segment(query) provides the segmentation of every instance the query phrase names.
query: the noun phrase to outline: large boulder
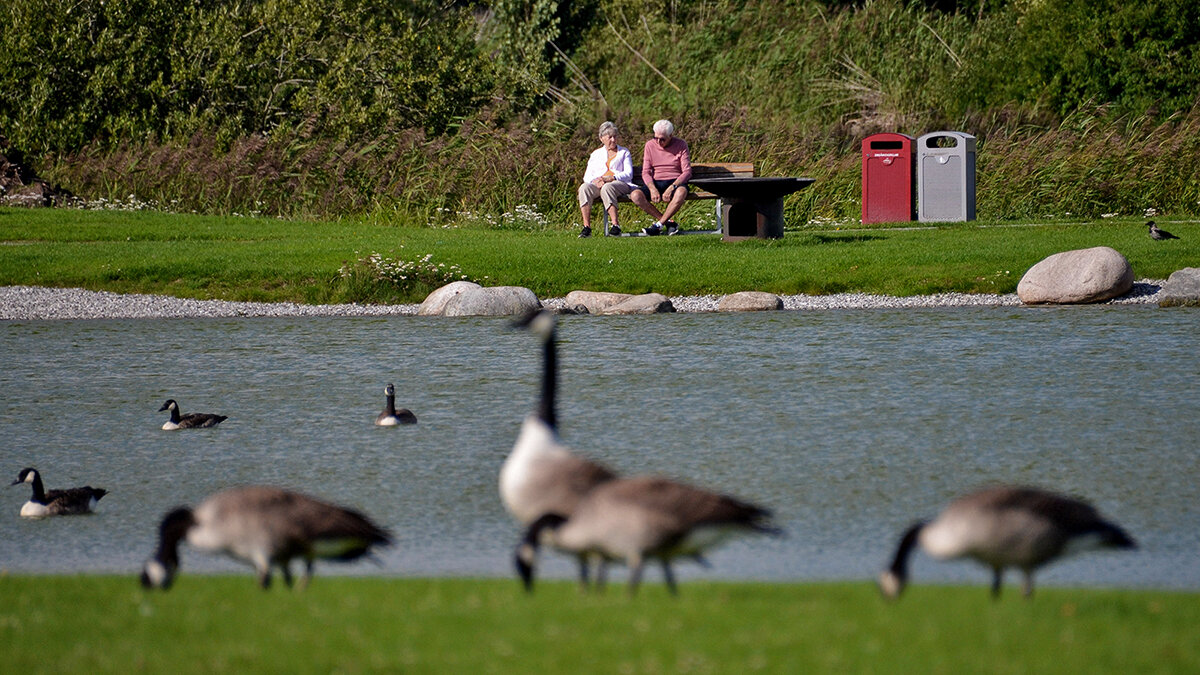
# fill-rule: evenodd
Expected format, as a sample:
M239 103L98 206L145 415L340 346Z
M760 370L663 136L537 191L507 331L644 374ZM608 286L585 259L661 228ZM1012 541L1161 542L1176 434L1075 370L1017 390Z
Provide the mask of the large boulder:
M418 316L439 316L443 315L447 303L453 298L468 290L482 288L479 284L468 281L454 281L431 292L422 303L418 310Z
M727 295L721 298L718 304L718 311L727 312L781 310L784 305L782 298L771 293L756 291L744 291Z
M1132 289L1134 278L1132 267L1126 258L1119 252L1109 247L1096 247L1088 249L1068 251L1049 256L1029 269L1019 282L1017 292L1022 302L1029 304L1078 304L1099 302L1123 295Z
M669 298L661 294L655 293L648 293L631 297L598 313L612 315L649 314L674 312L675 309Z
M634 296L626 293L601 292L578 290L569 292L564 300L568 307L584 306L592 314L597 314Z
M1182 306L1200 307L1200 268L1184 268L1171 274L1161 291L1161 298L1159 303L1161 307Z
M539 309L542 305L535 294L528 288L511 286L499 286L468 289L452 298L447 302L443 312L443 316L507 316L522 315Z

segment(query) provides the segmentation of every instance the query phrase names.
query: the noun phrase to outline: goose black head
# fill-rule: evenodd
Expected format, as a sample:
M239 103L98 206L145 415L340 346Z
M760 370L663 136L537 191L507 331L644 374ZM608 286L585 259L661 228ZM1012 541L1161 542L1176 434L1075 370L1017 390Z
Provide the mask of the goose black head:
M36 481L38 477L38 473L36 469L29 467L21 470L18 475L17 479L12 482L9 486L25 483L32 483Z
M169 399L159 408L159 412L168 410L177 409L178 405L174 399Z

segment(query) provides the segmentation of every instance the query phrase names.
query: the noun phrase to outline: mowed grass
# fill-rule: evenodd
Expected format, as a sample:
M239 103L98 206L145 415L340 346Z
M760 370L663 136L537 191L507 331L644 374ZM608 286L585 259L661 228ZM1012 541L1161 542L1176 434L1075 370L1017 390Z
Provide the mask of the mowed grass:
M1084 589L1040 589L1030 602L1011 592L993 603L984 585L966 587L914 586L896 603L884 602L870 583L688 583L671 599L660 584L647 584L633 600L616 586L603 596L582 596L570 581L542 583L531 597L519 590L516 580L422 579L318 577L305 592L257 589L251 577L183 575L171 592L144 592L132 576L0 576L0 660L7 672L331 672L821 672L1017 673L1028 672L1197 672L1200 668L1200 597L1193 593Z
M134 212L0 209L0 285L32 285L165 294L192 298L306 302L419 302L432 288L426 283L351 285L338 277L341 267L376 252L397 260L415 261L429 255L433 264L457 265L466 276L485 285L529 286L540 297L558 297L577 289L673 295L722 294L744 290L817 294L854 291L898 296L944 292L1011 293L1026 270L1042 258L1060 251L1110 245L1129 259L1138 278L1163 278L1200 260L1200 223L1162 222L1181 239L1162 242L1149 239L1143 221L1109 220L1092 223L959 223L931 227L789 230L781 240L725 242L715 235L644 238L576 238L575 232L558 229L518 230L463 226L436 227L372 220L326 222Z

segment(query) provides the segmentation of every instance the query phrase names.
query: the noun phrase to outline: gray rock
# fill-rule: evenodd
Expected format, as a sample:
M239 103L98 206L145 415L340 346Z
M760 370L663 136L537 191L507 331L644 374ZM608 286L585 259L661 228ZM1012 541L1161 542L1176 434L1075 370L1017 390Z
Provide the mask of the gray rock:
M446 303L443 316L514 316L531 312L541 307L541 303L533 292L528 288L511 286L470 288L452 298Z
M598 313L609 315L623 315L665 313L674 312L675 309L670 299L663 295L656 293L649 293L631 297Z
M1068 251L1049 256L1029 269L1018 284L1017 293L1022 302L1029 304L1079 304L1100 302L1126 294L1133 286L1134 277L1131 265L1123 255L1108 246Z
M597 314L634 296L626 293L601 292L578 290L568 293L565 299L566 306L582 305L587 308L589 313Z
M421 304L417 312L418 316L438 316L443 315L446 305L451 299L468 290L482 288L479 284L467 281L454 281L431 292Z
M1159 302L1161 307L1184 306L1190 306L1195 307L1200 306L1200 268L1184 268L1171 274L1161 291L1162 296Z
M741 311L758 311L781 310L784 306L783 299L775 294L757 291L743 291L724 296L718 304L718 311L736 312Z

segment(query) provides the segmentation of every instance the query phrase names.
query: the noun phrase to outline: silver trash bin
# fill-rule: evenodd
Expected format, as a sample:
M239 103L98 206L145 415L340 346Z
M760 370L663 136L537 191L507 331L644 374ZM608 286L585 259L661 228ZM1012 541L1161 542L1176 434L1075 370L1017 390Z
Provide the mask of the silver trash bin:
M917 139L918 220L923 222L940 221L967 221L976 219L976 137L962 132L940 131L923 135Z

